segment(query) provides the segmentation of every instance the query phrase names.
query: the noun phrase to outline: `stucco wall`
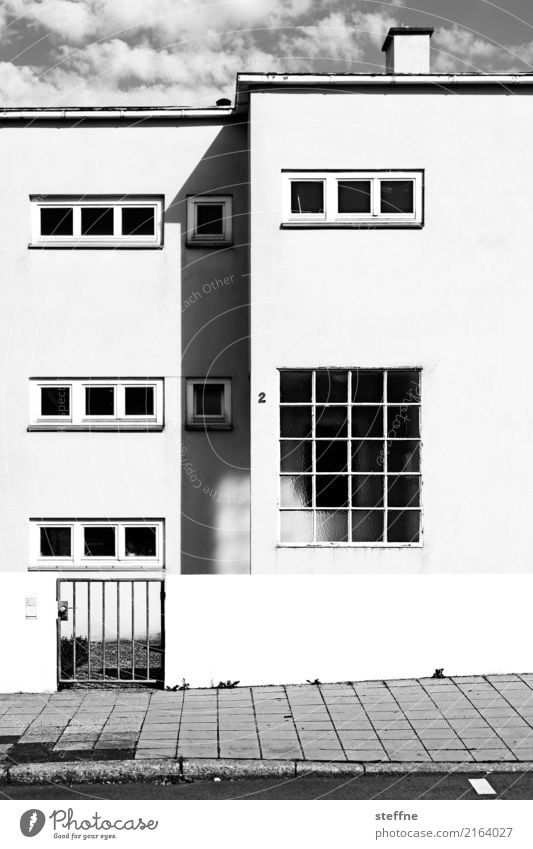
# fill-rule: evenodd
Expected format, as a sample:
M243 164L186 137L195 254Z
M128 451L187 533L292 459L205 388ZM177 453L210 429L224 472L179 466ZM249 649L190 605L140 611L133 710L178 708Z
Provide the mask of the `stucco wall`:
M528 387L532 355L530 263L530 140L533 127L530 98L526 95L485 94L405 93L390 89L384 93L255 93L251 95L252 453L252 568L254 573L527 572L533 570L533 543L524 529L530 524L533 403ZM424 546L418 549L277 548L277 435L278 431L277 371L278 367L422 367L422 457ZM281 169L425 169L425 227L420 230L281 230ZM266 392L267 404L257 404L258 392Z

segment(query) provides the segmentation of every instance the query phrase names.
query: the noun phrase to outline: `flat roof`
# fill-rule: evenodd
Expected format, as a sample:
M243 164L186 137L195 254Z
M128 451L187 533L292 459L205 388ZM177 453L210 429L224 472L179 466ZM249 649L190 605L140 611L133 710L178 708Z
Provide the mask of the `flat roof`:
M321 91L328 89L368 89L381 87L392 91L398 89L433 88L445 93L460 87L493 87L505 92L510 89L533 86L533 73L498 74L446 73L407 74L365 73L320 73L243 72L237 74L235 105L197 108L188 106L148 106L40 107L0 107L0 122L11 121L112 121L145 122L159 120L218 120L244 112L247 107L247 98L250 91L267 91L271 89L290 89L310 91L314 88Z

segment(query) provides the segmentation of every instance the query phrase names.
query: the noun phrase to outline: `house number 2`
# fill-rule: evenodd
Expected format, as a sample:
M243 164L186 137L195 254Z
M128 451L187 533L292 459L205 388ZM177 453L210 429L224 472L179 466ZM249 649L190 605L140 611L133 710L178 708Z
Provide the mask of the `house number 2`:
M266 396L264 392L260 392L258 396L258 403L266 403Z

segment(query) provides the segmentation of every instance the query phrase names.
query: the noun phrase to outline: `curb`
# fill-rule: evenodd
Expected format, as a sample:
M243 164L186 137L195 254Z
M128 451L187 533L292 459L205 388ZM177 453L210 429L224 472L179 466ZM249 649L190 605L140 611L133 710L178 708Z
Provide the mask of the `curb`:
M176 783L182 780L205 780L217 778L229 780L240 778L294 778L312 775L323 777L371 775L514 772L533 771L533 762L442 762L438 763L408 762L385 763L381 762L344 762L226 759L191 759L177 760L163 759L145 760L29 763L12 766L0 766L0 785L35 785L47 783L74 784L97 783L172 782Z

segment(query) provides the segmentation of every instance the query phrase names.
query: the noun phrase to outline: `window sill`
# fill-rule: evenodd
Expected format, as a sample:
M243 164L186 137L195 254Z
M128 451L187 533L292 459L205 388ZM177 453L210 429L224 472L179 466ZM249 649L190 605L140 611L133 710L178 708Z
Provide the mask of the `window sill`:
M279 549L286 548L296 548L307 549L311 548L318 549L341 548L350 549L385 549L383 550L403 548L404 549L423 549L423 542L411 543L381 543L377 542L359 543L337 542L321 542L319 543L277 543L275 547Z
M281 222L280 229L341 229L357 230L390 229L423 229L425 222L411 222L405 221L401 222L377 221L338 222L316 221L294 222Z
M188 423L184 426L186 430L194 431L217 430L232 430L234 426L230 423L200 423L196 424Z
M105 243L94 242L90 243L78 242L42 242L37 243L28 243L28 249L33 250L48 250L52 249L67 250L162 250L164 246L162 243L152 244L116 242L112 243L109 242Z
M105 432L161 432L165 429L163 424L120 424L102 423L75 425L69 424L63 425L52 423L50 424L36 424L27 426L27 432L90 432L94 431Z
M200 241L190 240L186 240L185 245L187 248L191 248L195 249L200 248L224 248L233 247L234 245L233 241L211 240Z
M132 565L118 565L118 566L103 564L87 566L77 565L70 563L59 565L48 565L28 566L28 571L33 572L107 572L132 572L136 571L149 572L160 572L165 570L165 567L159 564L151 564L131 566Z

